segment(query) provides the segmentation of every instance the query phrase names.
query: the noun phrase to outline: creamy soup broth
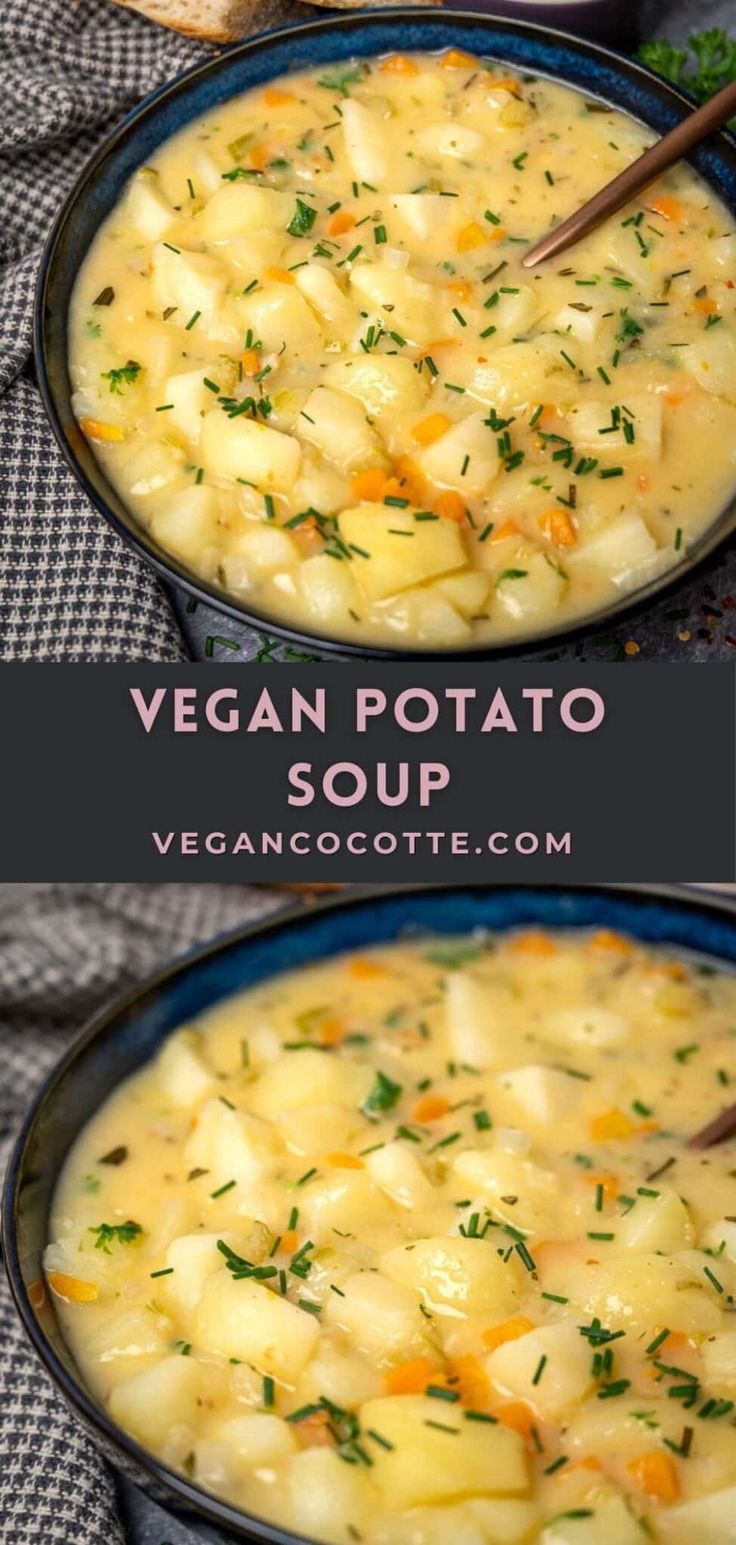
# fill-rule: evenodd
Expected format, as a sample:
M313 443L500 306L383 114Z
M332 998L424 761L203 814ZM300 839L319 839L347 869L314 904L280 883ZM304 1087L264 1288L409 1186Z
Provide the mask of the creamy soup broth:
M573 252L527 272L520 261L528 246L638 156L653 137L643 126L561 84L514 75L506 67L453 51L442 56L395 56L292 75L233 100L189 125L154 154L101 229L78 276L71 309L70 362L76 417L115 486L143 526L194 573L279 622L359 644L455 648L559 627L609 604L677 563L726 504L736 481L736 236L732 217L698 176L683 164Z
M80 1136L64 1166L53 1208L45 1279L84 1378L117 1423L159 1457L206 1489L309 1540L376 1545L627 1545L722 1545L733 1539L736 1510L736 1155L733 1142L698 1153L687 1140L733 1099L736 983L732 975L651 951L620 935L529 933L390 946L285 975L233 999L168 1038L156 1059L116 1091Z

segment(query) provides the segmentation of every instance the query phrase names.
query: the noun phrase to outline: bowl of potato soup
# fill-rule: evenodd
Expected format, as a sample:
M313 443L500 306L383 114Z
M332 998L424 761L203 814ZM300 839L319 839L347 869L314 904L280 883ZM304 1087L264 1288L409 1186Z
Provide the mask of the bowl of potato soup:
M530 245L674 125L688 104L682 94L633 62L542 28L464 13L398 12L321 19L238 44L158 92L131 115L93 159L59 216L43 261L37 301L36 342L42 392L59 443L92 500L141 554L200 598L284 637L360 654L430 655L510 650L610 618L682 576L733 529L736 478L736 150L730 135L719 136L563 258L526 271L521 262Z
M733 903L655 887L431 889L356 892L246 928L165 969L90 1024L38 1096L12 1157L3 1205L4 1253L16 1302L37 1354L114 1463L173 1508L215 1523L229 1540L347 1545L725 1545L736 1538L736 1123L727 1116L734 1080L736 923ZM726 1141L701 1138L719 1118Z

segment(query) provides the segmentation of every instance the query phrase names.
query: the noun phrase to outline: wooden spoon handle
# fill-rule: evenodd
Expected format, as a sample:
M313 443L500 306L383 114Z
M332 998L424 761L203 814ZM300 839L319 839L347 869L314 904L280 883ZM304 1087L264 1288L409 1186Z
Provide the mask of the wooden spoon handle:
M694 112L687 115L677 127L656 143L576 212L553 230L525 254L522 261L524 267L530 268L549 257L560 254L620 210L644 188L686 155L688 151L729 120L736 112L736 80Z

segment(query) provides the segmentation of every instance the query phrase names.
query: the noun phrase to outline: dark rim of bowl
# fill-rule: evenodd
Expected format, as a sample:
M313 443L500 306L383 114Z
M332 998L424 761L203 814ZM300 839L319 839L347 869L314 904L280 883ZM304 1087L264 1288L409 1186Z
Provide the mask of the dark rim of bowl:
M58 446L87 497L117 532L163 579L178 584L196 600L257 631L303 649L318 649L331 655L390 660L462 660L517 656L529 650L593 634L594 640L602 627L642 614L654 598L670 594L736 531L736 495L675 565L640 588L581 618L532 632L517 640L486 641L454 648L406 648L372 645L293 628L273 617L232 600L159 547L131 515L131 527L110 506L82 468L62 424L49 375L45 321L45 298L59 240L73 214L76 202L118 141L157 103L217 69L222 61L237 53L248 54L281 37L304 32L318 37L337 28L344 32L389 21L416 21L423 16L448 24L478 21L512 35L540 38L549 45L562 44L595 61L648 84L667 105L693 109L695 99L642 64L600 44L533 22L469 10L440 10L398 6L316 18L270 29L222 49L213 57L189 68L145 97L110 133L84 168L55 217L42 252L34 300L33 345L41 398ZM712 139L726 147L732 158L736 152L736 136L724 129ZM547 71L538 72L546 78L565 80Z
M298 902L263 918L230 930L174 959L101 1009L87 1023L37 1091L12 1150L5 1179L0 1220L0 1242L11 1293L28 1338L49 1375L73 1409L90 1428L102 1434L107 1446L120 1452L152 1480L188 1508L240 1536L272 1545L314 1545L302 1537L219 1500L158 1460L112 1421L105 1410L94 1401L81 1382L69 1374L40 1328L28 1294L17 1247L16 1219L26 1150L34 1125L47 1099L80 1054L98 1036L108 1031L119 1017L134 1007L137 1001L173 979L182 971L199 966L221 951L252 938L289 929L311 915L339 911L402 894L465 891L469 889L503 891L621 896L639 905L658 901L698 915L713 913L736 919L736 897L692 890L677 884L644 884L498 885L469 887L449 882L437 884L355 887L310 903Z

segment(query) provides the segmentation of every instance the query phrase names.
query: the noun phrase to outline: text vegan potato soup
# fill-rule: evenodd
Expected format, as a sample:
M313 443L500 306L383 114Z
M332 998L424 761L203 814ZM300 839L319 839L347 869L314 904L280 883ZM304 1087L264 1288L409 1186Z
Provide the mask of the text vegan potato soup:
M736 1185L733 1142L698 1152L687 1143L729 1100L736 1016L736 977L641 945L615 933L531 932L386 946L277 977L221 1005L167 1039L156 1059L116 1090L78 1138L64 1166L53 1205L45 1275L79 1368L115 1421L167 1464L233 1504L310 1540L378 1545L718 1545L733 1539L736 1507Z
M726 506L736 483L736 237L733 219L700 177L683 164L571 253L527 273L520 262L529 245L641 154L653 136L641 125L568 87L452 51L441 56L399 55L290 75L208 112L165 144L138 173L96 237L76 283L71 311L70 362L76 416L109 476L143 527L193 573L280 624L358 645L447 649L516 640L588 617L675 565Z

